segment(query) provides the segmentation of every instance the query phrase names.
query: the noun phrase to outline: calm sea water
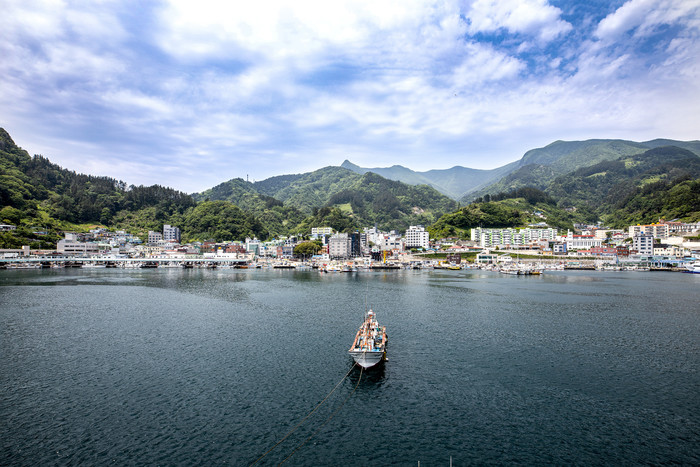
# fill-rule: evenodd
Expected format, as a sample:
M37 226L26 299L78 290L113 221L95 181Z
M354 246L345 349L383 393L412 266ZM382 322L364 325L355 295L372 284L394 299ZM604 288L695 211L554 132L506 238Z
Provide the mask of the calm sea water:
M396 271L348 274L266 270L158 270L89 270L0 271L0 465L250 465L268 451L338 385L322 406L257 465L319 465L450 465L487 464L700 464L700 275L672 273L558 272L536 277L507 276L477 271ZM360 373L347 353L367 302L389 334L388 363Z

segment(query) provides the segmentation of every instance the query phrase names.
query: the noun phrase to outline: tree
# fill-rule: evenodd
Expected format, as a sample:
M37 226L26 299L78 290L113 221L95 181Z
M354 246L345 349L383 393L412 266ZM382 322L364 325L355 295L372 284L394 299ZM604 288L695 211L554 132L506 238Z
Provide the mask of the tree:
M294 249L294 255L298 257L301 256L310 256L316 254L321 248L320 242L314 241L310 241L304 242L298 244Z

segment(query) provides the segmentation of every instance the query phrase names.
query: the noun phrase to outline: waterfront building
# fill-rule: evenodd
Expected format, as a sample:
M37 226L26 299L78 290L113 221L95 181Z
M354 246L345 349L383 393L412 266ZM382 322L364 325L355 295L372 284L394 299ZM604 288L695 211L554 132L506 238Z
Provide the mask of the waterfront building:
M630 254L630 250L629 246L625 245L619 245L615 247L616 251L616 255L619 257L628 257Z
M422 248L427 250L429 247L429 234L421 224L416 226L410 226L405 235L405 248Z
M587 251L592 256L617 256L617 250L616 248L601 246L596 246Z
M595 247L599 247L602 245L602 241L593 235L574 235L572 231L567 231L567 235L565 239L567 246L567 250L587 250Z
M491 253L486 251L476 255L475 263L480 264L493 264L497 263L498 259L498 254Z
M687 250L681 246L677 245L661 244L653 244L653 256L667 256L680 257L684 256L687 252Z
M163 228L163 241L170 242L179 243L181 238L181 232L179 228L166 224Z
M553 243L552 244L552 253L556 255L567 254L567 244L564 242L555 242Z
M159 232L149 231L148 234L148 239L147 243L150 244L157 244L157 243L162 241L163 239L163 234Z
M638 235L646 234L650 234L655 238L664 239L668 238L669 234L669 224L665 223L657 223L659 224L639 225L629 226L629 236L633 238Z
M347 233L338 233L332 236L331 236L328 242L328 247L329 257L332 259L345 259L350 258L351 246L351 241Z
M359 233L338 233L332 236L331 236L328 242L328 254L331 259L347 259L359 256L361 256L361 252L360 237Z
M653 255L654 251L654 235L650 233L646 234L638 234L633 236L633 240L632 249L636 251L638 255Z
M96 254L100 254L99 245L95 243L81 242L64 238L57 243L57 253L65 255L77 255L82 256Z
M396 232L392 231L393 233L382 235L384 236L379 237L378 242L376 245L382 251L397 251L399 252L404 251L404 240Z
M251 239L246 237L245 242L245 247L248 254L259 255L261 244L261 242L256 238Z
M553 241L557 238L557 229L551 228L533 228L517 229L511 228L497 229L473 228L471 231L471 240L478 243L482 248L505 247L523 247L542 241L540 240Z

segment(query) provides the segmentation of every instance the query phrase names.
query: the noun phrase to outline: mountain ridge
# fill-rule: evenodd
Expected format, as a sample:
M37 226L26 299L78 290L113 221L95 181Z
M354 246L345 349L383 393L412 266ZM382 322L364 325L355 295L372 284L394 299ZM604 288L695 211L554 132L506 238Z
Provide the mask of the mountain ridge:
M457 165L447 169L436 169L420 172L398 165L387 167L363 168L346 159L340 166L359 173L373 172L390 179L411 184L427 184L444 194L463 203L485 194L526 186L521 183L511 187L504 178L510 177L518 180L511 175L527 166L545 167L539 171L551 173L551 177L571 172L579 168L593 165L606 160L613 160L623 157L642 153L646 150L664 146L676 146L700 155L700 140L682 141L659 138L644 142L640 142L618 139L593 139L577 141L557 140L543 147L528 150L520 159L493 169L473 169ZM530 176L534 173L533 168L529 167L523 172Z

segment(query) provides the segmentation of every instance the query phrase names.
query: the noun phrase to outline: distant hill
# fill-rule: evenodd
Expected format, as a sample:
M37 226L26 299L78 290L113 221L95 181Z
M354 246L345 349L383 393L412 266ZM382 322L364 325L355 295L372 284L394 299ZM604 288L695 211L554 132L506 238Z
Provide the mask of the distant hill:
M572 172L580 168L592 166L600 162L619 159L624 157L643 153L647 150L664 146L675 146L700 155L700 141L689 141L685 142L663 139L659 139L640 143L622 140L600 139L594 139L585 141L556 141L544 147L527 151L518 163L517 167L502 178L485 187L471 192L463 198L461 202L467 202L477 198L528 186L545 190L554 180L558 176Z
M456 166L449 169L433 170L418 172L399 165L385 168L366 168L360 167L347 160L340 166L361 174L372 172L389 179L415 185L420 184L427 184L444 194L462 202L467 202L487 194L492 194L528 186L544 189L557 176L571 172L579 168L593 165L599 162L641 153L649 149L671 145L700 154L700 141L679 141L664 139L658 139L645 142L639 142L611 139L592 139L584 141L556 141L542 148L538 148L527 151L519 160L491 170L480 170Z
M639 154L624 157L616 160L604 161L588 167L580 168L568 174L556 177L545 190L547 194L556 199L560 207L582 208L591 211L611 225L619 227L639 222L656 222L660 218L672 219L679 218L693 222L700 218L700 156L689 150L673 146L664 146L651 149Z
M279 176L250 184L240 179L231 180L201 193L193 195L196 199L225 200L249 209L257 209L263 202L269 206L278 203L288 209L294 209L307 215L316 216L321 208L337 208L345 215L355 220L349 223L338 223L349 226L364 226L376 224L384 229L403 229L413 224L429 225L446 212L456 209L457 205L455 201L426 185L414 186L390 180L373 173L360 174L341 167L326 167L309 173ZM303 224L301 228L306 229L307 225Z
M479 189L498 179L518 167L516 162L491 170L474 169L457 166L447 169L436 169L423 172L417 172L399 165L386 168L362 168L346 160L341 166L360 174L370 172L378 174L388 179L414 185L424 184L431 186L440 192L456 200L475 190Z
M17 229L11 232L0 232L0 248L18 248L26 244L36 248L54 249L64 230L82 231L98 226L125 230L144 237L149 230L161 231L164 223L181 227L184 239L239 239L255 235L265 237L272 230L264 225L265 217L252 215L227 202L203 202L199 204L188 194L160 185L136 186L108 177L99 177L76 173L52 163L45 157L38 155L31 156L17 145L6 131L0 127L0 222L15 225Z

